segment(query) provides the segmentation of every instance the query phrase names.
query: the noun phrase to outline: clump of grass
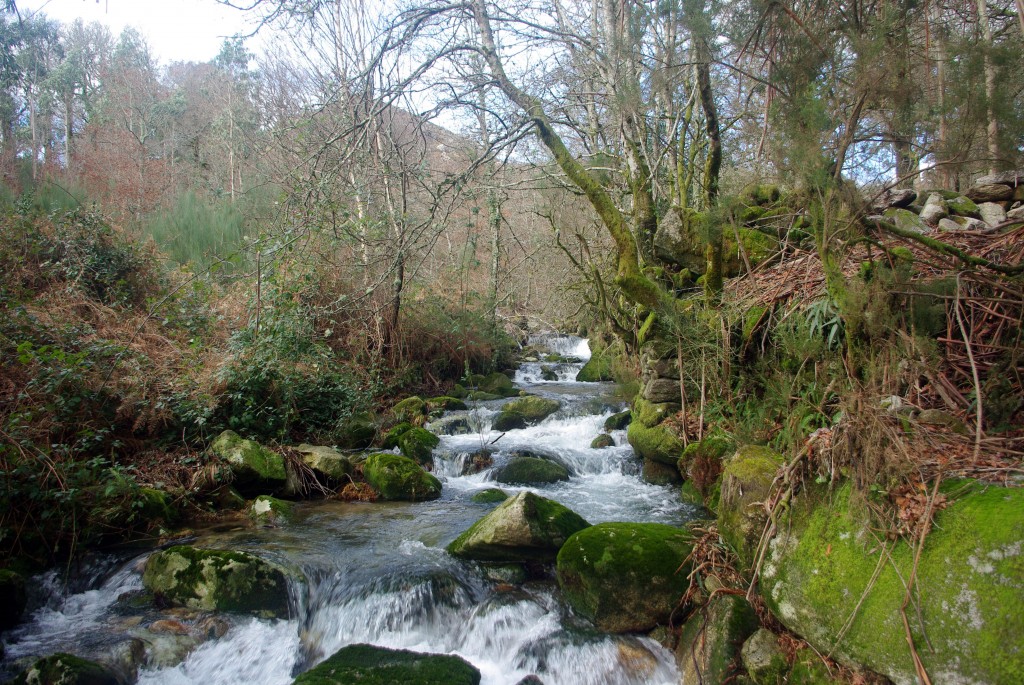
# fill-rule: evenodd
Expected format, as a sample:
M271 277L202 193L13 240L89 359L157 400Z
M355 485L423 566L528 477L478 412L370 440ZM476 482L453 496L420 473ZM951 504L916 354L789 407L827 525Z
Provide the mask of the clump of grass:
M178 196L171 206L157 212L146 220L142 226L143 233L153 238L160 250L173 260L182 265L191 265L196 271L204 271L217 262L225 272L230 273L244 268L248 262L245 249L247 222L243 208L226 200L205 200L191 191Z

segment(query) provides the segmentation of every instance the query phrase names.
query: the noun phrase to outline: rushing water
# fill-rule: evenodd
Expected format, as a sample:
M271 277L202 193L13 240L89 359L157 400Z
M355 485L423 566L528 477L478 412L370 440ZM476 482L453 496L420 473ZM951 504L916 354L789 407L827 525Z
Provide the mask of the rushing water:
M548 336L531 342L580 361L556 363L557 381L540 381L541 362L523 364L515 382L530 392L560 400L563 408L537 426L500 434L490 430L490 421L504 401L480 403L464 415L472 433L444 436L435 451L435 471L445 484L441 499L424 503L343 503L334 501L298 504L294 522L279 528L240 527L202 534L196 544L253 551L295 571L304 581L291 586L291 620L267 620L235 616L216 617L219 639L194 638L205 617L195 612L137 607L125 599L141 588L139 571L145 556L125 561L90 590L62 592L51 586L49 604L37 610L26 624L4 635L8 672L23 658L62 650L97 658L144 647L148 654L138 682L148 684L284 684L346 644L362 643L463 656L480 670L486 685L511 685L534 673L548 685L663 685L680 681L671 654L650 638L602 634L564 607L553 580L530 581L518 587L488 581L476 564L455 560L443 547L494 506L471 502L474 491L495 486L488 471L461 476L469 454L488 446L497 466L513 452L527 450L553 457L571 470L570 481L532 489L569 507L590 521L647 521L680 524L692 515L673 488L649 485L639 479L639 466L621 431L613 433L616 446L599 450L588 448L607 416L623 407L609 384L577 383L572 379L589 354L585 341L567 336ZM146 629L162 618L190 630L192 636L174 637ZM500 486L510 493L525 488ZM55 573L43 579L53 586Z

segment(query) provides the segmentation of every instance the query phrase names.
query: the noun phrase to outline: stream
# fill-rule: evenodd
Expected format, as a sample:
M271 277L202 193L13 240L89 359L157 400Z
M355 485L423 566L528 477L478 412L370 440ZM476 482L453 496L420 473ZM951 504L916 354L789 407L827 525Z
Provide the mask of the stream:
M544 336L530 341L578 361L549 364L544 381L540 362L525 362L514 377L517 387L561 402L561 410L538 425L501 434L490 430L490 420L507 400L474 403L465 415L474 433L443 436L434 452L435 474L444 482L441 499L419 503L369 503L329 501L298 503L292 523L271 529L231 524L199 533L193 545L251 551L288 568L305 581L290 585L290 620L267 620L235 615L212 616L189 610L160 610L137 598L142 588L140 572L147 555L99 558L67 586L56 571L32 579L38 608L24 624L4 634L5 659L0 679L17 671L24 658L64 651L94 658L146 648L138 682L148 685L284 684L344 646L355 643L459 655L479 668L484 685L513 685L533 673L546 685L675 685L680 679L671 653L650 637L606 635L565 607L554 580L532 580L516 587L487 579L478 565L452 558L444 546L496 505L472 502L473 493L496 485L511 494L527 488L560 502L591 522L634 521L682 524L696 513L680 501L676 487L647 485L623 431L612 432L615 446L598 450L588 447L609 415L624 408L611 383L577 383L573 378L590 354L585 340L568 336ZM568 482L528 488L495 484L489 470L461 476L468 455L491 443L496 466L518 449L552 456L572 471ZM155 623L188 627L191 637L146 629ZM197 625L206 635L196 640Z

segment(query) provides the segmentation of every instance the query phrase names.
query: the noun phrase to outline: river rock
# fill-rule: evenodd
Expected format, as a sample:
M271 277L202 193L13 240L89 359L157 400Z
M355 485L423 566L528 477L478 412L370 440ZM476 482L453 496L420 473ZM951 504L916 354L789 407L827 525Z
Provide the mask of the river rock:
M561 547L570 536L588 527L589 523L578 515L562 505L528 491L524 491L507 500L479 520L447 546L448 552L457 557L482 561L516 562L553 560Z
M465 414L453 414L455 415L445 416L427 425L428 429L435 434L444 435L461 435L470 434L476 432L470 422L469 416Z
M540 366L540 376L542 380L547 381L553 382L558 380L558 374L551 366L545 365Z
M249 509L249 516L259 525L279 525L289 522L293 514L293 504L267 495L261 495L255 499Z
M422 501L440 498L442 487L440 481L432 475L424 471L419 464L407 457L388 453L380 453L369 456L364 463L363 470L366 480L382 500Z
M275 492L284 488L288 480L284 460L282 456L254 441L241 438L237 433L227 430L220 434L211 445L210 452L228 466L233 477L233 483L240 491L256 494L263 492Z
M1013 188L1007 185L999 184L979 184L967 190L965 194L968 198L977 203L986 203L1003 201L1012 199L1014 193Z
M403 455L422 465L433 464L433 449L440 444L440 438L424 428L414 427L400 434L397 440L399 449Z
M642 470L641 474L644 481L654 485L677 485L682 483L683 479L676 466L648 459L642 459Z
M343 423L339 432L338 442L341 447L348 449L365 449L372 445L378 434L378 424L372 415L366 412L362 412L351 416Z
M773 612L787 628L803 636L815 649L853 667L866 668L890 678L896 685L911 685L918 682L900 610L914 565L916 547L900 540L882 545L868 527L872 516L848 483L832 491L806 490L795 500L784 529L772 542L762 568L761 591ZM948 506L939 511L918 559L913 604L907 607L912 635L933 682L955 684L1017 682L1024 671L1024 547L1020 538L1024 525L1024 489L961 481L947 484Z
M492 396L503 397L515 397L519 392L514 386L511 378L500 372L494 372L487 375L471 375L468 379L468 386L479 393L485 393Z
M421 425L424 421L427 414L427 404L423 399L417 396L411 396L400 401L393 406L391 410L392 415L401 423L408 423L414 425Z
M476 668L458 656L420 653L411 651L391 649L364 644L355 644L343 648L315 667L297 677L292 685L349 685L353 683L377 684L438 685L479 685L482 676Z
M995 227L1006 221L1006 213L1002 206L993 202L984 202L979 205L979 210L981 215L981 219L990 227Z
M601 449L614 446L615 444L614 440L609 434L603 433L595 437L589 446L593 449Z
M507 500L509 496L506 492L498 488L488 488L474 493L471 498L472 501L478 503L500 503Z
M331 447L310 445L304 443L295 448L300 455L303 461L315 474L330 481L337 482L341 481L352 475L353 469L351 461L344 455Z
M603 523L584 529L570 538L558 553L556 569L558 582L568 603L578 613L594 622L599 629L609 632L634 632L647 631L666 621L688 587L689 564L685 563L692 550L693 536L688 532L668 525L649 523Z
M529 456L519 456L511 458L502 466L496 469L493 475L494 479L498 482L511 485L534 485L551 483L568 480L571 475L566 467L551 460Z
M629 443L641 458L658 462L675 467L682 450L682 444L676 433L663 424L648 427L639 421L634 421L628 426L627 437Z
M767 499L777 471L784 464L784 456L766 447L756 446L743 446L724 465L717 521L720 535L733 549L747 567L752 566L754 554L763 531L767 514L762 503Z
M708 496L723 468L723 462L725 458L735 452L736 446L735 442L727 436L722 434L712 434L699 441L690 443L683 451L677 465L678 470L694 487L699 493L702 499Z
M181 545L154 553L147 562L143 576L143 585L160 599L174 605L209 611L231 611L286 618L288 614L288 593L285 575L281 570L256 556L244 552L204 549Z
M64 653L57 653L36 661L10 681L11 685L120 685L117 676L105 666L76 656Z
M527 420L523 416L513 412L503 411L493 417L491 424L491 429L500 432L506 432L512 430L519 430L527 427Z
M604 429L608 431L619 430L627 428L633 418L629 409L618 413L613 414L606 419L604 423Z
M714 596L710 603L692 614L683 626L675 653L677 663L680 669L683 683L728 683L737 675L737 658L741 645L758 628L758 619L751 604L744 597L718 594Z
M526 396L511 401L502 408L502 413L513 413L522 416L526 421L528 425L535 425L557 411L561 405L557 400L549 399L536 396Z
M0 631L9 629L20 623L27 604L27 598L24 578L19 574L13 571L4 569L0 571L0 606L8 607L0 613Z
M606 349L602 353L593 355L584 365L577 374L575 380L578 382L597 382L610 381L614 380L611 367L612 363L613 355L610 349Z
M440 396L427 399L427 407L430 412L466 410L469 409L462 399L449 396Z
M763 628L756 631L743 645L741 655L743 665L756 685L785 685L789 671L787 660L778 643L778 637L773 633Z
M390 428L385 434L381 441L381 448L390 450L398 447L398 440L403 434L413 428L413 424L407 421L403 421Z

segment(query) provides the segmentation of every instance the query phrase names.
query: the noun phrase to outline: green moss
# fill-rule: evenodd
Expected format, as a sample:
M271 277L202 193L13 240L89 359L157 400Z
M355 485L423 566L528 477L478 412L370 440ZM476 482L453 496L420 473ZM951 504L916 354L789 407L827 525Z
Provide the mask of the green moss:
M510 412L523 416L529 425L538 423L560 409L560 401L530 395L513 400L503 407L503 411Z
M635 421L629 425L627 432L628 441L638 455L645 459L651 460L675 467L682 451L682 444L678 437L667 427L663 425L648 427L639 421Z
M614 440L609 434L600 434L593 439L590 445L591 449L601 449L614 446L615 445Z
M741 447L731 459L726 462L721 484L721 495L718 507L718 525L721 536L736 552L742 561L748 565L752 563L754 553L762 532L765 518L764 508L758 504L765 500L778 469L784 462L783 456L766 447L748 445Z
M432 475L426 472L413 460L405 456L385 453L370 455L364 463L363 467L365 479L379 495L381 499L388 500L422 501L435 499L441 496L441 483Z
M960 195L953 196L946 199L947 208L951 214L966 217L980 218L980 209L975 202L964 196Z
M562 465L547 459L532 457L514 457L506 464L495 471L494 477L497 482L514 485L530 485L550 483L568 480L570 475L568 470Z
M491 424L491 429L500 432L506 432L512 430L524 429L528 425L527 418L513 411L503 410L493 417Z
M118 685L119 679L105 667L97 663L65 653L57 653L38 660L30 667L21 672L11 681L11 685Z
M487 375L473 375L469 377L468 382L469 386L476 389L477 391L500 397L509 397L516 396L519 391L514 388L511 378L500 372L494 372Z
M700 506L704 506L704 498L700 492L692 482L688 480L683 483L680 492L680 499L685 503Z
M471 498L472 501L478 503L501 503L508 499L509 495L504 491L498 488L488 488L475 493Z
M939 513L919 560L915 595L928 639L927 645L914 611L907 607L914 639L932 677L945 682L1024 682L1024 552L1020 538L1024 525L1024 488L978 487L959 493L957 501ZM801 634L819 651L833 651L838 659L879 672L898 682L913 682L916 677L899 611L914 560L914 550L904 542L889 543L889 555L879 567L879 544L866 528L864 508L854 504L848 484L830 497L805 495L794 509L788 537L772 548L761 583L771 608L788 627ZM877 566L880 570L841 643L834 640L860 600Z
M788 685L830 685L834 680L820 657L811 649L802 649L797 652L795 660L789 675Z
M283 617L288 615L287 584L283 572L259 558L244 552L202 549L189 546L176 546L153 554L148 561L143 576L143 584L147 589L171 604L209 611L231 611Z
M427 406L430 411L441 410L445 411L462 410L466 410L468 407L462 399L449 396L439 396L427 400Z
M567 601L577 612L593 621L599 629L612 632L644 631L666 621L688 586L689 566L684 563L691 551L692 536L684 531L664 524L620 523L602 523L579 532L569 538L558 553L556 569L559 584Z
M644 459L642 465L642 477L645 482L655 485L673 485L681 483L683 479L676 466L648 459Z
M502 399L502 395L480 391L473 391L468 393L466 399L473 401L490 401Z
M604 429L609 431L625 429L630 423L632 419L632 413L628 410L611 415L604 421Z
M369 447L377 437L378 427L377 423L372 415L364 412L351 416L343 425L339 433L338 439L339 445L347 449L363 449Z
M413 424L420 423L427 413L427 404L423 399L417 396L411 396L400 401L393 406L391 412L401 422L407 422Z
M785 685L789 671L787 660L778 643L778 637L768 630L763 628L756 631L743 645L741 655L743 664L748 674L756 685Z
M291 520L293 513L293 505L289 502L284 501L267 495L261 495L255 499L249 510L249 514L257 523L264 524L275 524L286 523Z
M758 628L758 620L753 608L745 598L733 595L717 595L710 604L693 613L682 628L676 653L676 660L680 667L683 683L729 683L737 674L737 663L740 646Z
M229 465L238 485L267 485L272 487L283 486L287 479L283 458L278 454L254 441L243 439L233 431L228 430L219 435L214 441L210 449L213 454L224 461Z
M652 427L658 424L665 418L675 413L675 408L679 405L674 405L670 403L652 403L638 396L634 401L631 414L632 420L646 427Z
M405 650L396 650L362 644L346 646L317 666L296 678L293 685L349 685L355 683L362 685L392 685L399 683L414 685L479 685L481 676L478 670L466 661L457 656L419 653Z
M413 427L402 433L398 438L398 446L402 454L420 464L428 464L433 462L432 450L440 444L440 438L424 428Z
M767 306L758 305L750 308L745 311L743 315L742 337L745 342L750 341L761 326L768 310Z
M657 320L657 313L652 311L648 315L638 332L637 337L637 342L641 345L648 340L655 327Z
M161 521L165 524L171 526L176 524L179 518L179 513L173 504L173 499L168 493L154 488L143 487L138 490L139 502L139 515L147 522Z
M591 357L581 369L578 373L575 380L579 382L595 382L610 381L614 380L612 370L613 356L609 348L602 353L596 354Z

